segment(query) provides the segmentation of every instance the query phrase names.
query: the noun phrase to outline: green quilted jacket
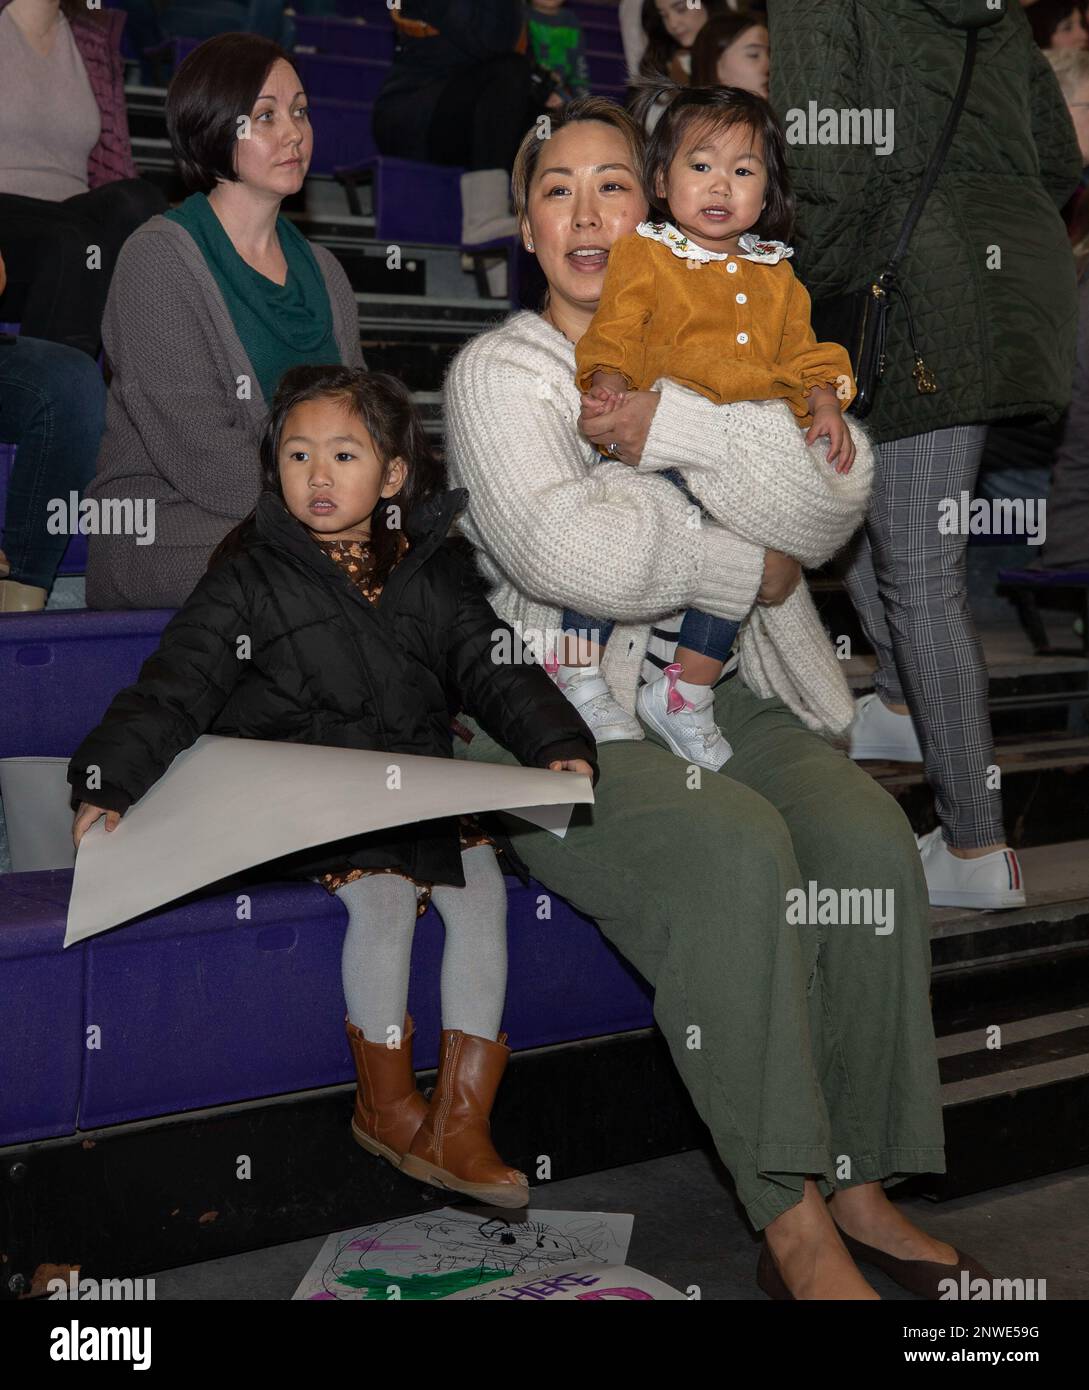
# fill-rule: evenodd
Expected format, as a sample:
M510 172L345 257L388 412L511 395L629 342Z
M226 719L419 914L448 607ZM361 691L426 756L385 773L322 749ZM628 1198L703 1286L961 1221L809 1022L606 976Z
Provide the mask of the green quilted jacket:
M960 75L968 27L979 28L976 64L965 108L942 172L923 212L900 270L922 355L938 380L936 394L917 393L905 313L895 299L890 309L886 369L868 421L878 442L951 426L1025 415L1055 419L1070 401L1076 325L1074 262L1058 210L1074 190L1082 168L1077 143L1058 85L1014 0L770 0L771 100L787 129L789 164L798 200L796 269L814 298L862 286L884 266L943 125ZM892 129L875 120L870 143L812 143L821 130L843 136L853 133L838 113L868 108L891 113Z

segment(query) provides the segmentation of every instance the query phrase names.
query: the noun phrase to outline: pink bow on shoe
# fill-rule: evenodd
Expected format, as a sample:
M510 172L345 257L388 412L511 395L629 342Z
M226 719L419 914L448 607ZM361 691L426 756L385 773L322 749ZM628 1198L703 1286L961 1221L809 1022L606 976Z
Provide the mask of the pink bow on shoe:
M680 663L674 663L664 669L664 675L670 688L667 698L666 712L671 714L693 709L694 705L681 694L676 688L676 683L682 674L684 669Z
M561 681L558 674L560 664L556 653L552 651L545 659L543 663L543 668L546 673L554 682L558 688L563 689L566 683Z

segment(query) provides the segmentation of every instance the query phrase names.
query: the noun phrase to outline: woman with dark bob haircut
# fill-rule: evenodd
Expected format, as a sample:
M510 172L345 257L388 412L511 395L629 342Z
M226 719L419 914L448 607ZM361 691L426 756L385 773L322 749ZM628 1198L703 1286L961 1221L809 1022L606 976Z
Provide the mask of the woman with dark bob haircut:
M302 84L286 53L270 39L240 33L221 35L202 44L180 65L168 92L166 114L172 149L190 195L176 210L153 218L128 240L119 259L106 308L102 334L113 372L97 475L87 495L112 501L126 533L93 536L87 565L87 602L92 609L177 607L185 600L221 539L254 507L260 487L258 448L266 408L284 371L300 362L362 365L356 302L344 272L329 250L309 244L280 212L281 201L303 187L314 142Z

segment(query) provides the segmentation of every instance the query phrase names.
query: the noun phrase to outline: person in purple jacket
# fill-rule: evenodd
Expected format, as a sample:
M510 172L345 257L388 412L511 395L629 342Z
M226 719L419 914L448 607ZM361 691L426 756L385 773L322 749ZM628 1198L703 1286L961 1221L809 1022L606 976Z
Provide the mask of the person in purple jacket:
M123 241L137 226L167 206L160 190L136 176L126 118L120 39L125 19L118 11L89 9L79 0L0 0L0 231L0 250L8 270L8 286L0 302L0 322L20 322L23 335L68 345L96 357L100 347L100 325L114 263Z

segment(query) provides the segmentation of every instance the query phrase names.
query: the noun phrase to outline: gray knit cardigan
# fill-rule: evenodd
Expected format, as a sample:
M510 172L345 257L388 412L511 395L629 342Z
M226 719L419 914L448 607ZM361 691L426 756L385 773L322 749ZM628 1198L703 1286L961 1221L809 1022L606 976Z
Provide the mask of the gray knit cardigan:
M122 248L112 280L103 323L103 338L112 374L96 476L86 494L97 499L132 499L136 504L154 502L154 541L140 545L133 534L91 535L87 576L87 601L90 608L151 608L180 606L202 574L215 544L255 506L259 488L258 447L267 405L215 279L190 234L177 223L157 215L131 235ZM343 269L327 249L312 245L329 297L341 362L355 367L362 364L356 300Z

